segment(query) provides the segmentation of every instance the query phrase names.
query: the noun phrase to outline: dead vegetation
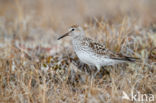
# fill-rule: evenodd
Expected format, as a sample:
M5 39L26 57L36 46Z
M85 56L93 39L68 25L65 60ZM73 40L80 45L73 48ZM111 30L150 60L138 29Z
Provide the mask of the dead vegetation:
M59 103L63 102L68 103L72 102L77 103L93 103L97 102L102 103L131 103L132 101L121 99L124 90L130 97L132 90L135 94L139 91L142 94L151 94L155 96L155 103L156 99L156 27L155 6L156 2L152 0L147 1L143 0L134 1L136 0L102 0L96 2L92 0L63 0L65 1L57 0L58 1L50 0L39 0L35 1L27 0L2 0L0 3L0 103L7 103ZM141 58L141 62L104 67L93 82L92 87L90 78L92 71L88 68L93 68L81 63L73 51L69 38L64 39L61 41L57 41L57 37L62 33L66 32L68 27L74 24L82 25L87 35L87 36L95 39L104 44L109 48L119 53L122 53L126 55ZM139 103L139 101L133 101L134 102Z

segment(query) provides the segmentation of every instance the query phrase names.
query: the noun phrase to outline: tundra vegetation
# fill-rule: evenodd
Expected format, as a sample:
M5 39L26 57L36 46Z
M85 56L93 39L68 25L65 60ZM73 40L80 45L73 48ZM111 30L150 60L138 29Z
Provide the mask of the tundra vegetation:
M62 103L60 102L68 103L103 103L131 103L132 97L130 100L122 99L123 92L131 97L131 93L138 96L134 99L139 100L153 100L151 95L155 96L153 103L156 101L156 11L156 0L1 0L0 3L0 103ZM118 53L126 54L124 55L141 58L139 62L133 63L122 64L111 66L103 67L95 79L92 86L90 76L97 69L94 67L88 67L88 65L81 63L73 51L70 38L65 38L59 41L56 39L63 33L67 32L68 28L74 24L78 24L83 27L87 36L100 42L105 44L107 48L108 48ZM90 68L95 68L95 70L90 70Z

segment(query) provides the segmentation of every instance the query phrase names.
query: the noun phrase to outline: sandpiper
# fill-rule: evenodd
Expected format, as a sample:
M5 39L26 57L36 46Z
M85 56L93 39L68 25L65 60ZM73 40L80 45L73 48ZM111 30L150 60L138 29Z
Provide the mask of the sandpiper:
M86 37L84 32L83 28L78 25L74 25L70 27L69 31L57 39L59 40L67 36L70 36L72 40L72 42L73 48L76 54L80 60L81 61L86 64L96 66L97 68L97 72L96 70L95 77L100 70L101 66L105 66L117 64L127 62L134 62L139 58L136 58L120 55L110 50L103 45L94 41L91 39Z

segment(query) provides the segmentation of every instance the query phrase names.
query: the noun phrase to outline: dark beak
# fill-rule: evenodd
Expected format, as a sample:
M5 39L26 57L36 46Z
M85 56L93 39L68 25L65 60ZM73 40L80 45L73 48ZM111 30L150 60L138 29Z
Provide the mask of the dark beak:
M58 40L59 40L69 35L71 31L70 31L66 33L57 39Z

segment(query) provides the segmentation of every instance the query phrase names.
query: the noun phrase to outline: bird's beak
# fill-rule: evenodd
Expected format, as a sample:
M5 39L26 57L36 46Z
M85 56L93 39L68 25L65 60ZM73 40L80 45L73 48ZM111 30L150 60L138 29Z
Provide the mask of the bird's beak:
M67 36L70 36L68 35L72 32L70 31L66 33L58 38L57 40L59 40Z

